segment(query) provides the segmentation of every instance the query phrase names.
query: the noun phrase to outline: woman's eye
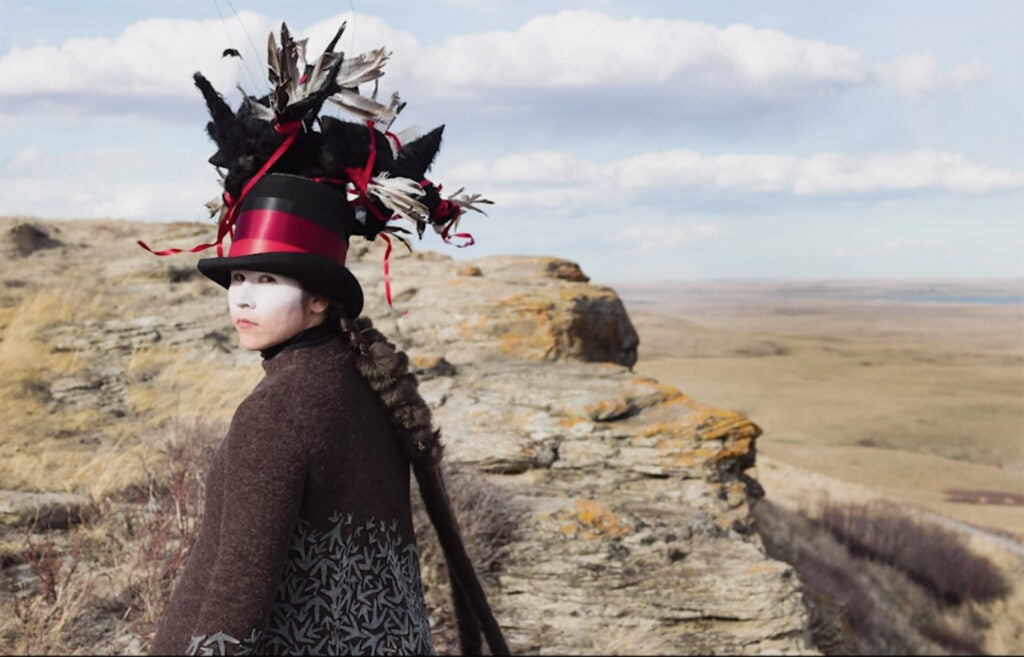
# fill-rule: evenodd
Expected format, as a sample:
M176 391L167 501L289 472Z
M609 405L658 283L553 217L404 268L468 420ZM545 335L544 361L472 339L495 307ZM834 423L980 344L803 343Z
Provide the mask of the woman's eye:
M272 276L264 274L259 277L259 282L264 283L273 283L277 280Z
M244 275L243 275L239 273L233 273L231 276L231 281L234 282L243 282L244 280Z

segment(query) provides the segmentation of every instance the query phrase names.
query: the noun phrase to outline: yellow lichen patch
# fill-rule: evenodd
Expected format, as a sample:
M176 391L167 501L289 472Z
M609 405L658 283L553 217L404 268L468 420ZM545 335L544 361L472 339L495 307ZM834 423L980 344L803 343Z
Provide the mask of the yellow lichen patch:
M694 438L705 441L719 440L728 437L744 437L753 438L760 435L760 429L748 419L732 411L725 411L717 409L697 410L677 420L649 425L638 430L638 434L644 436L664 435L682 438Z
M673 386L661 383L653 379L649 379L640 377L631 377L628 382L628 385L634 388L648 388L658 393L660 397L659 403L665 403L685 401L688 399L682 392Z
M525 356L544 359L558 359L566 347L560 344L559 336L565 335L566 326L556 326L552 302L525 295L512 295L498 301L502 310L502 320L506 323L503 331L499 336L499 348L504 352L517 357Z
M695 437L695 428L688 422L684 420L656 423L645 426L637 430L635 438L651 438L657 436L663 436L681 440L692 439Z
M584 499L575 499L572 509L563 509L550 514L546 513L538 517L542 520L547 520L555 523L555 530L564 537L573 539L580 538L587 540L602 537L613 537L625 535L633 531L633 527L620 521L609 507L594 500Z
M574 501L576 523L589 530L588 534L608 536L619 536L630 533L633 529L633 526L621 524L616 516L609 507L594 500L578 499Z
M411 357L412 364L414 369L424 371L432 370L440 366L443 360L440 356L434 355L426 356L416 355Z
M457 323L457 329L460 340L472 342L473 341L479 340L481 333L485 331L488 325L488 319L483 315L476 316Z
M743 437L735 439L730 439L724 447L713 454L712 460L716 462L726 459L733 459L740 458L750 453L752 441L752 437Z
M623 415L630 407L629 400L622 398L615 398L602 400L594 404L590 404L583 407L584 414L591 419L595 420L599 420L617 417Z
M702 464L715 455L715 450L701 447L695 447L692 441L673 439L662 439L655 445L663 468L669 470L691 468Z
M576 415L570 415L566 416L562 416L557 418L557 427L564 429L570 429L582 423L587 422L586 418Z

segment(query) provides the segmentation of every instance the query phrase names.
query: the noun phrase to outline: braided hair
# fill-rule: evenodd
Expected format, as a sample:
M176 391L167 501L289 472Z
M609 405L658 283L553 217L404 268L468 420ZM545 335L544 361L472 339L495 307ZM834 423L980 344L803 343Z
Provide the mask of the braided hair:
M437 534L447 566L462 654L481 654L480 633L486 638L491 654L506 655L510 652L494 616L468 554L446 490L440 466L443 450L439 430L433 429L431 410L418 391L418 382L414 373L410 371L408 354L398 350L365 316L352 321L342 315L339 319L342 332L342 340L347 342L352 352L356 369L379 398L393 427L396 439L409 460L428 516Z

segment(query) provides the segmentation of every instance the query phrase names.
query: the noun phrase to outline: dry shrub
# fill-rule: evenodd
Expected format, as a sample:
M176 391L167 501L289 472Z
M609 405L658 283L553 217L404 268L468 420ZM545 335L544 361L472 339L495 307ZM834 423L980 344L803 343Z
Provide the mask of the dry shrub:
M907 515L896 504L886 501L876 501L863 505L841 504L825 499L818 514L819 522L825 527L856 556L880 560L906 573L911 579L928 588L948 603L955 604L970 600L985 601L1003 597L1009 592L1009 586L997 568L987 559L972 552L957 533L931 522L921 522Z
M949 588L955 578L939 579L943 558L948 572L964 566L972 572L989 573L988 566L1002 579L992 564L970 551L959 537L941 527L932 527L903 514L896 507L873 505L839 505L826 499L818 506L818 513L789 511L764 499L753 508L756 525L769 556L792 564L800 577L811 620L810 629L815 644L824 654L977 654L983 650L987 620L969 596L992 588L969 589L972 593L953 595ZM917 560L907 560L903 550L916 550ZM834 529L843 519L850 519L841 532ZM847 541L852 531L858 531L856 544Z
M442 469L449 498L469 556L486 592L495 591L493 576L515 535L523 510L508 491L487 480L484 476L454 462L443 462ZM413 507L425 600L431 626L434 646L438 654L458 654L460 649L445 560L435 532L417 492L413 492ZM488 598L493 610L495 595L489 593ZM496 615L500 618L500 610L494 609Z
M141 652L149 642L189 552L201 518L205 472L221 432L217 428L197 422L187 426L177 426L159 450L163 467L149 471L149 485L128 490L93 504L86 522L68 532L50 531L40 539L30 532L21 541L20 548L5 559L3 576L10 596L0 595L0 652L7 654L89 654Z
M125 617L131 624L132 630L148 644L165 609L178 576L184 568L202 519L206 473L216 447L222 435L220 428L197 421L191 425L180 426L160 449L167 466L160 471L151 474L141 514L136 510L125 514L127 538L126 551L129 557L131 580L129 585L130 597Z
M83 562L80 547L73 537L71 542L54 540L58 533L54 532L38 537L29 532L25 535L23 548L4 579L12 599L0 622L0 651L4 654L70 654L84 647L91 637L89 629L93 615L92 602L95 578L83 573Z

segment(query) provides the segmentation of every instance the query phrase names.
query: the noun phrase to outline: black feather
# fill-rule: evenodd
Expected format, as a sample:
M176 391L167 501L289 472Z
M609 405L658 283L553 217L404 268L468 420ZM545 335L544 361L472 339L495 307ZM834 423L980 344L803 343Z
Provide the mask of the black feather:
M442 125L406 145L400 149L394 163L392 175L406 177L418 181L422 180L425 174L429 169L440 147L444 125Z

